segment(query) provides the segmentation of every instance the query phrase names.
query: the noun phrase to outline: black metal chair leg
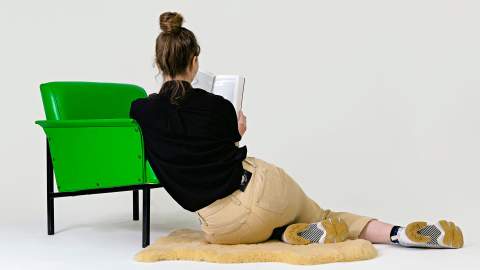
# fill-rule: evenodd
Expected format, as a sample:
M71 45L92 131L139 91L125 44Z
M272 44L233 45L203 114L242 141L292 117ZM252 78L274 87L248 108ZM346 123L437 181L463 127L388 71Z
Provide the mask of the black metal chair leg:
M54 235L54 197L72 196L71 192L54 192L54 180L53 161L50 150L49 145L48 138L47 136L46 144L47 160L46 164L47 170L47 231L48 235ZM157 185L152 185L150 186L141 188L143 196L142 202L143 206L142 215L143 213L142 236L142 247L147 247L150 243L150 189L153 187L160 187ZM133 192L133 219L138 221L139 217L139 190L135 189ZM84 193L85 194L95 194L94 192ZM77 195L84 195L79 193Z
M137 190L133 190L133 220L139 220L139 191Z
M47 157L46 155L47 163L47 231L48 235L53 235L54 233L54 208L53 185L53 167L50 150L48 141L47 137L46 143L46 147Z
M143 188L143 192L142 190L143 196L142 202L143 204L143 215L142 242L142 246L143 248L147 247L150 243L150 188Z

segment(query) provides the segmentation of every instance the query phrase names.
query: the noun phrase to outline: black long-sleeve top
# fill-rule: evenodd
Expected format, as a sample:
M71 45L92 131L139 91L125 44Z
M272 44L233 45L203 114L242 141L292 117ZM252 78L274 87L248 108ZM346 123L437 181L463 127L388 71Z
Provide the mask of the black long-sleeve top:
M234 144L242 139L238 129L236 112L232 104L226 99L221 96L210 93L202 89L192 87L188 81L180 81L186 89L186 96L179 106L170 103L168 93L175 86L175 81L165 81L161 93L154 93L144 98L138 98L131 103L130 117L136 120L140 125L144 141L145 154L154 172L172 198L185 209L192 212L199 210L213 202L230 194L239 188L243 171L242 162L247 154L247 145L239 147Z

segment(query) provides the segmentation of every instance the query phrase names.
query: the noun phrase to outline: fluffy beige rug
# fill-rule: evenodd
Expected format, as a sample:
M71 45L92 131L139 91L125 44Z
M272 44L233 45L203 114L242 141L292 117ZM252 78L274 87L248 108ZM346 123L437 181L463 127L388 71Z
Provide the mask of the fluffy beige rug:
M239 263L262 262L280 262L294 264L308 265L347 261L364 260L374 258L377 254L376 250L370 242L362 239L350 240L340 243L326 244L292 245L276 240L270 240L256 244L248 244L230 245L210 244L204 240L202 231L187 229L178 229L173 231L167 236L161 237L152 244L139 252L135 256L135 260L141 262L152 262L166 260L177 260L204 261L220 263Z

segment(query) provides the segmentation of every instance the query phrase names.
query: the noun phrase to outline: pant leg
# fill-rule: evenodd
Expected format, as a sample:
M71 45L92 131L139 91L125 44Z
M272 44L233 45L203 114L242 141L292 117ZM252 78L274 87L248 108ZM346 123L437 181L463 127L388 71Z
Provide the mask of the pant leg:
M335 212L328 209L323 209L312 199L307 195L295 180L282 169L281 169L283 177L287 183L286 184L291 189L296 192L289 192L288 198L291 202L292 205L295 205L296 213L291 213L291 216L295 216L294 220L276 230L276 235L272 236L277 239L286 226L287 225L293 223L311 223L320 221L331 217L335 217L343 219L349 228L349 239L356 239L369 221L377 218L346 212Z
M349 234L348 238L351 239L357 239L365 226L366 226L368 222L372 220L376 220L376 218L365 216L360 215L347 212L337 212L329 211L328 216L327 214L326 218L332 217L336 217L340 218L345 221L347 225L349 230Z
M363 229L367 224L371 220L375 220L376 218L356 214L348 212L336 212L329 209L322 209L315 201L307 197L305 199L306 203L304 208L299 211L298 217L295 221L295 223L311 223L320 221L326 219L335 217L340 218L346 223L349 230L349 239L357 239Z
M247 221L248 231L243 237L244 243L258 243L270 239L275 231L278 236L278 228L294 223L298 220L322 220L327 213L315 203L308 198L298 183L279 166L256 157L249 157L249 161L254 164L255 173L252 174L253 183L248 183L253 186L250 191L252 198L252 202L248 205L251 209L251 215Z
M216 229L210 230L206 237L208 242L222 244L258 243L270 239L275 228L294 223L306 223L317 222L330 217L339 217L345 220L350 230L350 238L357 238L363 228L372 218L344 212L333 212L328 209L324 210L313 200L307 196L297 182L280 167L255 157L249 156L243 162L243 167L253 173L245 192L236 191L228 197L239 207L232 213L234 207L232 203L229 211L220 211L214 215L209 215L210 222L214 223L220 220L227 225L226 216L239 216L242 211L245 217L241 219L242 225L237 227L232 221L228 226L236 229L228 231L226 226L220 226Z

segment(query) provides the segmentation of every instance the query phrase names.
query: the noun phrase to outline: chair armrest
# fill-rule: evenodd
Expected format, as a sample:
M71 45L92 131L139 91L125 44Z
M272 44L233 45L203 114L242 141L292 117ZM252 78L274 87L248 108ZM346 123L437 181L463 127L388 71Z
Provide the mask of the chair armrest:
M129 118L117 118L115 119L86 119L64 120L38 120L34 122L44 128L58 128L81 127L107 127L136 126L136 120Z
M39 120L34 122L42 127L47 137L49 147L51 154L57 187L60 192L75 191L143 184L147 183L146 170L146 161L144 153L143 137L138 123L133 118L123 118L119 119L89 119L67 120ZM156 182L151 179L147 182Z

